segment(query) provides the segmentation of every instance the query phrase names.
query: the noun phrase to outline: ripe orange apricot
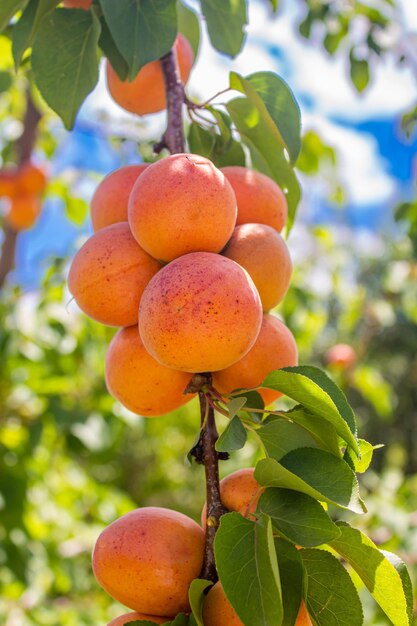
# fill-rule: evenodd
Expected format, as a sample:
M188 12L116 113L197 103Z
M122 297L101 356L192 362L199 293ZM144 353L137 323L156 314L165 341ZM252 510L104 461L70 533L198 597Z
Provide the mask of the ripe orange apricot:
M202 252L182 256L164 267L149 283L142 296L139 311L139 327L142 340L149 353L159 362L174 369L190 372L204 372L222 369L242 358L252 347L258 335L262 320L262 309L258 292L246 271L233 261L217 254Z
M224 506L230 511L234 511L238 512L245 517L250 517L255 510L262 491L259 484L254 477L254 468L244 468L236 471L227 476L220 481L220 490L221 500ZM202 526L205 527L206 521L206 503L202 512Z
M356 363L357 357L356 353L353 347L348 344L336 344L328 349L325 356L326 363L333 366L338 369L343 370L347 369L351 367Z
M124 222L128 222L128 200L133 186L137 179L149 165L145 163L120 167L106 176L97 187L91 201L91 218L94 232L113 223Z
M87 240L74 257L68 276L68 286L78 305L88 316L102 323L113 326L128 326L137 324L139 301L148 282L160 270L160 264L141 249L131 234L128 222L111 225L100 230Z
M93 551L92 563L95 576L100 585L115 599L128 607L141 613L160 616L175 615L181 612L189 612L188 589L193 579L198 577L202 567L204 547L204 533L200 526L187 516L175 511L156 507L145 507L134 510L118 519L107 527L98 538Z
M112 620L107 626L123 626L128 623L133 621L140 620L145 620L153 622L157 624L164 624L174 619L173 617L163 617L150 615L146 615L142 613L135 612L131 612L117 617Z
M239 166L226 166L221 169L233 187L236 196L238 208L237 225L248 223L262 223L270 226L280 232L286 223L288 210L286 198L279 186L270 178L262 173Z
M63 3L64 7L69 8L79 8L88 10L91 6L93 0L63 0Z
M191 400L193 396L188 394L184 395L184 390L191 378L191 374L174 370L166 367L157 362L146 350L140 338L137 325L120 329L113 338L106 355L105 374L107 387L110 393L126 407L134 412L146 417L157 416L170 412Z
M182 255L196 251L220 252L233 233L237 214L236 201L233 190L223 174L205 157L192 154L174 154L151 165L140 177L134 185L129 201L129 223L134 236L142 247L155 258L170 261Z
M20 196L12 197L8 211L5 217L6 222L13 230L18 231L30 228L36 221L41 211L42 206L39 197L32 195Z
M276 306L283 298L289 286L292 272L292 264L288 249L284 240L273 228L264 224L243 224L236 227L230 241L222 254L238 263L247 270L259 292L264 310L268 310Z
M305 605L304 601L302 601L300 607L300 608L295 625L296 626L313 626L313 624L307 611L306 605Z
M204 602L203 609L203 621L205 626L244 626L243 622L241 621L227 598L222 586L220 582L217 582L209 591Z
M227 368L213 374L213 386L221 392L228 393L235 389L257 387L271 371L289 366L295 366L298 361L298 353L294 337L288 328L277 318L268 314L264 314L261 330L253 347L241 360ZM269 389L260 389L259 392L267 406L282 395L280 392Z
M128 80L122 81L107 60L106 67L107 84L110 94L116 103L127 111L139 115L143 115L161 111L166 108L165 86L160 61L155 60L142 67L135 78L130 83ZM192 48L189 42L182 34L178 34L173 47L177 60L182 83L186 85L194 60L194 56Z
M43 169L28 161L23 164L18 170L17 175L17 193L20 195L36 195L44 192L47 182L47 178Z
M17 168L9 168L0 170L0 197L8 197L10 198L16 196L17 184Z

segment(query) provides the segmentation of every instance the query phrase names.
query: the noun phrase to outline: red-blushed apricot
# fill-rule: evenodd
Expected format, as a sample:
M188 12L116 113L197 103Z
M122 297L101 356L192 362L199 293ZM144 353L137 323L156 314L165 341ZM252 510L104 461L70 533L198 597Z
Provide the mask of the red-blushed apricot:
M222 586L220 582L217 582L209 591L204 602L203 609L203 621L205 626L244 626L243 622L241 621L227 598Z
M262 223L270 226L280 232L286 223L288 210L286 198L279 186L270 178L262 173L239 166L227 166L222 168L222 171L233 187L236 197L238 209L238 214L236 224L238 225L246 223Z
M236 262L247 270L259 292L264 310L268 310L276 306L283 298L289 286L292 272L292 264L288 249L284 240L273 228L264 224L243 224L236 227L230 241L222 254Z
M101 182L96 189L91 201L91 218L94 232L113 223L124 222L128 222L128 202L130 194L134 184L138 178L149 165L145 163L122 167L108 174Z
M306 605L305 605L304 601L302 601L300 607L300 608L295 625L296 626L313 626L313 624L307 611Z
M337 369L342 370L349 369L356 363L357 357L356 353L353 347L348 344L336 344L328 349L325 356L325 360L327 364L333 366Z
M41 195L45 189L47 182L47 178L43 169L29 161L26 162L19 168L17 173L16 190L16 195Z
M121 517L107 527L98 538L93 551L92 561L94 574L98 582L112 597L131 609L145 614L161 616L177 614L181 612L189 612L188 590L192 580L199 576L203 562L204 544L204 532L198 524L188 517L176 511L154 507L143 507L135 510Z
M154 163L143 173L134 185L129 201L129 223L134 236L142 247L155 258L170 261L182 255L196 251L220 252L231 236L235 225L237 210L234 192L223 174L207 158L192 154L175 154Z
M122 81L107 60L106 67L107 85L111 96L117 104L127 111L139 115L145 115L161 111L166 108L165 86L160 61L156 60L146 64L132 81ZM177 60L182 83L186 85L194 60L194 56L192 48L189 42L182 34L178 34L173 47Z
M16 231L27 229L34 225L41 211L42 206L39 197L32 195L20 196L12 197L10 203L5 219L10 228Z
M92 318L104 324L115 326L129 326L137 324L139 301L148 282L160 270L160 264L141 249L131 234L128 223L117 223L102 229L89 238L74 257L68 276L68 286L79 307Z
M161 625L174 619L173 617L163 617L151 615L146 615L142 613L135 612L131 612L117 617L112 620L107 626L123 626L128 623L134 621L141 620L150 621Z
M79 8L87 10L91 7L93 0L63 0L63 3L64 7L69 8Z
M223 478L220 482L220 490L221 500L224 506L230 511L238 512L245 517L250 517L255 510L260 496L263 490L254 477L254 468L247 468L238 470ZM202 526L205 527L206 521L206 503L202 512Z
M246 271L233 261L217 254L201 252L182 256L164 267L149 283L142 296L139 311L139 328L141 337L146 349L155 359L168 367L189 372L205 372L219 370L237 361L250 350L257 338L262 321L262 309L258 292Z
M110 393L127 408L134 412L147 417L162 415L179 407L192 399L192 395L183 393L192 375L162 366L146 351L140 338L137 325L120 329L113 338L106 355L105 374L107 387Z
M11 198L17 195L17 168L13 167L0 170L0 197L7 197Z
M255 344L246 356L233 365L213 374L213 386L221 392L228 393L239 388L250 388L257 387L271 371L285 367L297 365L298 357L296 342L290 330L277 318L266 313L263 317L262 326ZM282 395L279 391L260 388L259 392L267 406Z

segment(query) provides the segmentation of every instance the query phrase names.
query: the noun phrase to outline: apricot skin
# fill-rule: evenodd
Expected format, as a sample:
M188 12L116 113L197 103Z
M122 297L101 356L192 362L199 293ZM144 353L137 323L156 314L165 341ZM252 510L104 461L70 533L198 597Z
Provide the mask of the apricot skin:
M210 590L204 603L203 610L203 616L204 626L244 626L227 598L222 586L218 581ZM303 601L294 626L313 626Z
M262 320L261 302L256 289L248 274L236 263L219 255L201 252L182 256L164 267L150 282L142 296L139 312L139 328L141 337L147 351L159 362L174 369L190 372L202 372L219 370L237 361L250 350L258 335Z
M340 370L346 370L352 367L356 363L357 357L356 353L352 346L348 344L336 344L328 349L326 353L325 358L327 364L336 368Z
M88 10L91 6L93 0L63 0L63 3L64 7L69 8L78 8Z
M101 182L96 189L91 201L91 217L93 228L95 232L102 228L115 223L128 221L128 200L133 186L138 178L149 165L145 163L133 165L122 167L108 174Z
M118 223L102 229L89 238L74 257L68 276L68 288L81 309L92 318L104 324L112 326L129 326L137 324L139 301L148 282L160 270L160 264L141 249L132 236L127 223Z
M123 516L108 526L100 535L95 545L92 560L94 573L98 582L112 597L128 607L141 613L160 616L175 615L181 612L189 612L188 589L193 579L198 577L202 567L204 547L204 533L198 524L183 514L168 509L153 507L145 507L133 511Z
M283 229L287 219L288 209L286 199L284 194L278 185L270 178L262 173L239 166L227 166L222 168L222 171L232 185L236 196L238 208L237 225L248 223L262 223L270 226L279 232Z
M297 365L298 359L297 347L293 336L289 329L277 318L266 313L263 317L262 326L256 342L248 354L235 364L227 368L213 374L213 386L222 393L228 393L235 389L257 387L271 371L285 367ZM262 388L258 390L267 406L282 395L279 391Z
M16 189L16 195L33 195L42 194L45 189L47 182L46 174L43 169L28 161L21 166L17 172Z
M10 198L16 196L17 178L17 169L13 168L9 168L0 170L0 197L8 197Z
M220 252L233 233L237 214L236 201L232 188L222 173L207 159L198 155L188 154L175 154L153 164L143 173L134 185L129 201L129 223L134 236L142 247L155 258L170 261L185 254L199 251Z
M36 196L31 195L29 196L19 196L11 198L10 205L7 213L5 219L10 228L16 232L27 229L34 225L41 211L41 200Z
M193 396L183 394L185 388L190 381L191 375L184 372L177 371L167 368L156 361L146 351L140 338L137 325L118 330L111 342L106 357L105 374L107 387L110 393L127 408L136 413L148 417L162 415L179 407L191 400Z
M263 490L254 477L254 468L244 468L236 471L223 478L220 482L220 488L221 500L224 506L230 511L239 512L242 516L250 518L252 513L255 511L259 498ZM202 526L205 527L206 521L206 506L205 504L202 513Z
M117 104L127 111L139 115L145 115L161 111L166 108L165 86L160 61L156 60L149 63L142 67L135 78L130 83L128 80L122 81L107 60L106 67L107 85L111 96ZM192 48L189 42L182 34L178 34L173 47L178 63L181 80L184 86L187 82L194 60L194 56Z
M112 620L107 626L123 626L128 623L133 621L140 620L150 621L161 625L174 619L175 618L169 617L162 617L151 615L146 615L142 613L135 612L131 612L117 617Z
M292 272L292 264L288 249L282 237L272 227L262 224L243 224L236 227L227 248L223 251L223 255L235 261L247 270L259 292L264 311L271 309L277 305L284 297L289 286Z

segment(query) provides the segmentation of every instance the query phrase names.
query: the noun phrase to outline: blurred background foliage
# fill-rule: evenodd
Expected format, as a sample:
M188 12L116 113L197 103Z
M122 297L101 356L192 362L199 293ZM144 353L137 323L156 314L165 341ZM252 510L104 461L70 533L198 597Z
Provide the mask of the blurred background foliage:
M104 355L114 330L92 322L69 306L70 297L65 286L69 257L56 251L40 269L43 278L37 290L18 283L19 265L0 294L0 622L6 626L86 626L102 624L123 611L95 584L90 567L90 555L95 539L104 526L136 506L154 505L172 507L198 519L204 499L202 468L187 465L185 458L196 437L199 419L195 402L163 418L143 419L123 409L106 392L103 374ZM417 578L417 205L412 198L391 209L398 221L396 232L374 236L367 242L357 240L351 230L329 225L313 226L300 221L290 239L295 268L291 289L278 311L297 337L301 362L325 366L345 391L360 421L360 436L385 447L375 452L371 468L361 479L370 513L354 521L380 545L399 554L411 567L412 575ZM314 26L320 22L325 50L337 55L340 45L350 62L352 79L360 90L375 59L383 54L381 31L390 27L390 20L363 3L330 3L310 0L299 27L302 37L311 37ZM44 206L58 207L73 237L83 232L87 209L83 191L93 188L99 176L64 166L52 168ZM7 38L0 38L0 147L2 163L14 162L14 140L19 136L24 108L25 75L8 81ZM299 164L305 186L311 177L322 176L329 184L329 199L343 205L343 194L338 175L337 153L314 132L307 129ZM44 113L35 155L43 164L62 154L62 142L69 141L53 117ZM133 122L127 133L120 132L111 144L118 163L140 158L130 138L142 128ZM350 344L356 353L356 363L345 367L326 363L326 350L338 343ZM368 21L366 57L360 58L348 30L353 19L365 16ZM223 474L253 463L258 451L253 441L221 467ZM366 605L365 624L382 626L388 623L371 600ZM141 145L142 156L150 155L149 140ZM46 221L55 211L47 208L40 219ZM347 13L336 9L341 5L355 7ZM408 113L407 129L411 129L412 111Z

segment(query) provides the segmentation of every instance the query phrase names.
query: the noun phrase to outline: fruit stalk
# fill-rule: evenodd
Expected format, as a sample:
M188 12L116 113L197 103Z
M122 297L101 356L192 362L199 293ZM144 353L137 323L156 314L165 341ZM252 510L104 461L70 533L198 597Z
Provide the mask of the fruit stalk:
M196 384L200 402L201 424L201 442L203 450L202 458L205 469L207 508L207 515L204 560L201 577L214 582L218 581L214 555L214 539L221 515L225 512L220 497L218 455L215 446L218 436L213 408L209 405L203 389L203 384L211 384L211 374L196 374L193 378ZM184 89L180 77L176 57L172 50L160 59L165 86L167 105L167 127L160 143L155 146L155 152L159 152L166 147L172 154L185 152L185 142L183 126L182 110L185 99Z
M171 154L181 153L185 152L185 144L182 115L182 109L185 99L184 88L180 76L176 58L173 49L160 59L161 66L164 80L167 104L167 117L168 115L167 127L161 141L153 148L157 154L167 147Z
M18 164L20 166L30 159L36 138L38 124L41 118L39 111L35 106L28 90L26 99L27 103L25 115L23 123L23 131L16 143L16 148ZM5 223L4 228L4 235L0 258L0 289L2 288L9 273L13 268L14 264L17 238L17 232Z

